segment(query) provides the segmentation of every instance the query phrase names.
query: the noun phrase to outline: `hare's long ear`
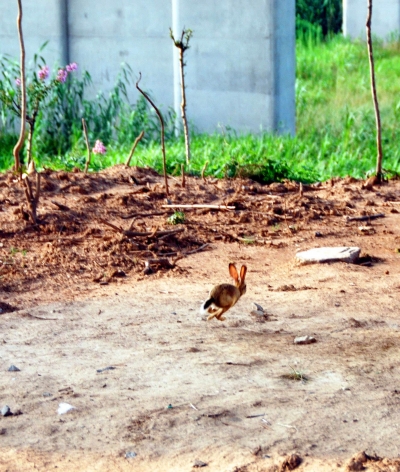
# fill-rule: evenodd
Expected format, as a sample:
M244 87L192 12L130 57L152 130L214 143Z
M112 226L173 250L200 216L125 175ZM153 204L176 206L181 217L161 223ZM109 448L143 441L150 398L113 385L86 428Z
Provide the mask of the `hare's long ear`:
M229 272L231 276L237 283L239 282L239 278L237 270L235 264L231 263L229 265Z
M245 278L247 271L247 267L244 265L242 265L240 272L240 280L241 284L243 284L245 280Z

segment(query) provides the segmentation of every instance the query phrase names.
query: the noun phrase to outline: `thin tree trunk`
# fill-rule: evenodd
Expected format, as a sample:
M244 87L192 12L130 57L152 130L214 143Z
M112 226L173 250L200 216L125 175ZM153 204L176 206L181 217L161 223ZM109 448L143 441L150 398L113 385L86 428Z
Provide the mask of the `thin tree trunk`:
M23 147L25 138L25 131L26 109L26 93L25 70L25 49L22 28L22 5L21 0L17 0L18 7L17 26L19 38L20 48L20 69L21 91L21 114L20 133L19 138L13 150L14 160L14 168L16 172L21 172L20 157L20 153Z
M29 122L28 120L29 129L28 133L27 152L27 167L29 166L32 160L32 145L34 130L34 122Z
M372 10L372 0L368 0L368 12L366 24L367 43L369 60L370 68L370 72L371 90L373 101L375 113L376 123L376 134L377 150L376 173L377 178L379 182L382 180L382 166L383 154L382 149L381 126L381 121L378 101L376 88L376 84L374 63L373 50L371 30Z
M182 96L181 109L181 115L183 123L185 140L186 164L189 165L190 161L190 141L188 125L186 113L186 91L185 84L184 65L185 67L184 60L184 52L185 50L182 46L179 50L180 71L181 79L181 92Z

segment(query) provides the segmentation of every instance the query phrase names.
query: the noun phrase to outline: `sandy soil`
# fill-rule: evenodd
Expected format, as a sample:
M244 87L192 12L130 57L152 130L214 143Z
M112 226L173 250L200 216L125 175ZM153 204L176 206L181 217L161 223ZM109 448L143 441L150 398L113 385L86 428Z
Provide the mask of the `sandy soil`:
M184 231L160 240L158 235L129 237L99 222L100 218L127 229L116 217L133 209L116 205L138 189L127 182L126 174L144 171L119 168L99 176L70 175L66 178L48 173L49 190L44 190L40 216L44 222L38 229L21 221L20 190L6 175L1 186L1 302L0 361L3 373L0 388L0 407L8 404L14 415L0 418L0 471L187 471L201 469L213 471L399 471L400 375L399 220L400 183L395 181L378 188L365 188L365 183L348 180L300 190L290 183L266 187L244 181L190 182L190 189L174 189L184 203L226 203L236 205L235 212L188 211ZM214 283L229 281L227 266L231 260L248 265L247 293L227 314L227 321L203 321L198 309ZM294 262L296 250L325 245L360 245L363 255L359 264L329 264L300 266ZM77 180L72 187L83 188L82 182L92 182L86 194L59 190L53 180ZM161 211L164 200L161 190L150 188L147 212ZM171 230L155 219L166 215L140 220L136 229ZM171 269L155 263L152 274L144 276L145 260L169 257ZM384 213L386 217L364 222L347 222L346 216ZM260 319L251 315L254 301L263 306L270 316ZM130 204L137 213L145 202L144 193L135 193ZM294 345L295 336L314 335L316 344ZM50 200L56 200L71 209L50 213ZM62 416L56 413L60 403L69 403L75 408ZM113 196L104 198L104 188L113 178ZM13 363L20 372L7 371ZM109 271L124 270L124 277Z

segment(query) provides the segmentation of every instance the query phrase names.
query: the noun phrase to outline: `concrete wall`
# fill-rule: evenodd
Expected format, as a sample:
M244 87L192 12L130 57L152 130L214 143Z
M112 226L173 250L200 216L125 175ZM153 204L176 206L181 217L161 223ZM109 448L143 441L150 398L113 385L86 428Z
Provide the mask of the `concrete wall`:
M170 25L178 34L183 26L195 31L187 55L186 81L189 119L199 131L213 132L220 127L231 127L240 132L267 130L276 130L295 133L295 0L204 0L200 3L189 0L114 0L110 2L95 0L36 0L32 2L25 0L23 28L29 59L47 39L51 41L43 54L51 65L56 61L60 64L75 61L92 76L96 90L108 91L114 83L122 62L128 63L136 74L142 73L141 87L150 92L162 109L173 106L178 112L181 99L177 51L169 37ZM16 2L0 0L0 53L19 54L16 27ZM133 83L131 99L136 101L137 93Z
M46 58L50 64L64 62L65 50L64 46L66 37L63 3L59 0L48 0L26 1L22 1L23 7L23 30L27 61L27 65L33 60L33 56L46 41L49 41L44 53ZM19 59L19 46L16 21L18 10L16 1L4 0L0 0L0 54L9 54Z
M376 0L373 2L372 25L372 34L383 39L388 39L394 33L399 35L400 29L400 0ZM367 7L368 3L367 0L343 0L343 31L344 35L354 38L361 37L366 38L366 29Z

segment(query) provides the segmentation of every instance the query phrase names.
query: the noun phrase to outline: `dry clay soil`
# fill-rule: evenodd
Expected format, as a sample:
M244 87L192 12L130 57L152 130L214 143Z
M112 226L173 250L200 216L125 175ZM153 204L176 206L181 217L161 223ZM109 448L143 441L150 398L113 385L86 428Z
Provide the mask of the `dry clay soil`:
M166 208L161 178L148 169L118 167L96 175L44 173L39 210L40 225L34 227L24 220L23 191L10 173L0 177L1 263L0 406L8 405L14 414L0 418L0 471L188 471L201 469L207 471L400 471L400 274L398 249L400 245L400 183L394 180L379 187L350 179L301 188L292 182L263 186L246 180L220 181L189 179L189 187L182 188L179 181L170 179L170 203L225 204L236 208L230 212L206 209L186 210L186 223L174 226L165 223L172 210ZM228 262L247 263L247 292L229 312L225 322L203 320L198 309L214 283L229 282ZM294 259L298 250L330 245L362 247L359 264L335 263L299 266ZM294 345L295 336L312 335L317 342L306 345ZM383 213L385 217L363 221L347 220L351 217ZM259 317L251 314L254 301L263 306L268 315ZM60 416L57 412L60 403L69 403L74 409ZM144 275L146 259L153 273ZM11 364L21 369L17 372L7 371ZM180 233L159 233L179 229Z

